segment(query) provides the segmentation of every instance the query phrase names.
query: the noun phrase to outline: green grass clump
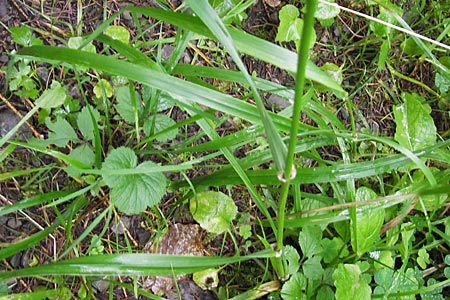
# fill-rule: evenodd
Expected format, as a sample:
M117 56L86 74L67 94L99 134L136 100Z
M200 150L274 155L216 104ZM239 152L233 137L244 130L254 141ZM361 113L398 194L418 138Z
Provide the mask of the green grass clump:
M219 1L191 0L174 9L167 3L159 3L160 8L126 7L102 21L95 31L59 39L64 45L48 46L34 36L32 28L8 28L20 49L12 55L7 70L10 99L28 99L34 104L17 125L0 139L1 182L8 191L14 183L20 195L0 208L0 216L23 216L39 229L13 241L3 241L0 256L8 270L0 274L0 295L7 295L11 278L34 277L33 298L64 297L93 298L100 278L107 281L110 298L129 293L155 299L162 298L142 286L144 276L173 276L191 273L201 287L200 271L206 271L206 282L219 299L335 299L417 299L445 299L450 281L450 246L447 210L450 156L448 134L450 72L448 51L450 18L443 4L378 1L350 4L366 10L366 14L323 1L307 0L300 6L287 4L277 9L280 21L274 43L246 33L243 28L254 1L234 1L228 6ZM142 244L125 224L136 216L134 225L147 232L156 246L172 223L199 223L205 231L208 256L186 256L142 253ZM264 78L244 65L249 59L292 79L295 85ZM15 140L22 125L34 118L47 137ZM7 260L24 252L32 258L25 269L12 266ZM37 66L57 75L43 84L37 77ZM122 15L133 21L133 31L116 23ZM78 97L67 93L70 83L79 91ZM177 29L172 36L163 31L168 27ZM22 151L29 153L28 159L18 160ZM51 241L50 253L41 246ZM155 21L149 26L143 22L146 17ZM271 96L278 100L277 105L270 105Z

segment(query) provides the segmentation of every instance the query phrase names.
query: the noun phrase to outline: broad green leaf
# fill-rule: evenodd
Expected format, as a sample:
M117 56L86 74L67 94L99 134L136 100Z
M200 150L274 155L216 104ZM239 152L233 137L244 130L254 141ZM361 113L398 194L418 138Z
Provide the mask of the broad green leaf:
M96 97L100 99L104 96L103 95L107 97L108 98L112 97L113 93L113 91L111 85L107 80L102 78L99 82L98 81L94 87L93 91Z
M418 252L417 262L419 266L423 269L426 269L428 264L430 263L430 257L426 249L427 248L421 248Z
M67 46L72 49L79 49L82 45L84 40L83 37L73 37L69 38ZM96 49L92 42L90 42L86 45L84 46L79 50L81 50L92 53L96 53Z
M377 285L374 291L374 295L379 295L392 294L404 292L407 294L397 298L403 300L411 300L416 299L415 294L408 294L410 292L418 288L419 284L416 274L414 270L409 267L404 274L401 270L395 272L390 268L384 268L384 269L376 271L374 275L374 280Z
M356 236L352 236L352 246L354 251L360 256L371 249L378 240L381 227L383 226L385 213L383 208L378 208L380 209L367 208L358 213L356 219ZM356 201L363 201L377 198L377 194L369 188L365 187L360 187L356 192Z
M284 283L282 288L281 291L281 295L282 299L287 300L305 300L307 299L306 294L307 280L303 274L298 272L291 276L291 277L288 281Z
M409 37L407 37L401 44L402 50L403 50L405 54L413 56L420 55L424 54L424 51L418 46L413 38Z
M327 62L320 68L324 71L334 80L339 84L341 84L343 80L343 66L340 67L332 63Z
M367 282L364 281L361 276L361 271L358 265L352 264L344 264L340 263L333 274L334 284L336 288L336 292L335 294L336 300L349 300L347 299L370 300L371 298L371 289Z
M298 50L300 44L303 25L303 19L298 18L299 14L297 7L289 4L284 6L279 12L279 17L280 23L277 34L274 41L288 42L293 40L296 44ZM312 30L310 42L307 48L311 48L314 44L316 40L316 33Z
M414 93L413 94L407 93L402 93L403 104L394 106L394 116L396 127L395 139L399 144L408 149L414 151L420 150L436 143L436 128L433 120L430 114L431 110L430 106L426 104L424 98Z
M284 259L287 263L287 270L286 270L289 275L291 275L297 272L300 266L299 262L300 260L300 256L297 251L293 246L287 245L283 247L283 257Z
M334 237L332 240L325 238L320 241L321 246L323 250L320 254L322 256L325 263L329 263L338 257L344 257L348 255L348 251L346 246L342 240L342 239L338 237Z
M45 90L40 97L36 100L36 104L41 107L49 109L58 107L62 105L66 99L67 95L66 90L59 82L55 81L53 81L50 88Z
M132 102L130 91L130 86L119 86L115 91L117 102L116 108L120 115L126 122L131 123L135 123L135 111L133 107ZM138 112L138 116L142 111L142 104L138 93L134 93L136 100L136 108Z
M128 30L125 27L116 25L109 25L105 31L105 34L113 39L118 40L123 43L126 44L128 44L130 39L130 34Z
M14 42L22 46L26 47L34 45L41 45L43 44L42 40L38 39L33 36L33 32L31 28L27 26L21 26L19 27L9 27L9 29Z
M314 255L322 252L321 240L322 238L322 230L319 226L315 226L309 225L311 226L305 226L299 234L299 244L304 256L310 258Z
M193 281L200 287L205 290L218 287L219 279L218 275L219 269L208 269L206 270L197 272L193 274Z
M95 155L93 151L88 144L82 144L74 149L70 152L69 157L71 157L86 165L91 167L94 165L95 161ZM75 177L80 175L81 174L81 170L76 168L71 165L69 165L66 169L67 172L69 176Z
M143 212L148 206L152 206L157 204L165 193L167 182L162 172L158 172L129 174L116 174L110 171L128 169L132 170L149 169L157 165L149 161L143 163L137 166L137 156L130 148L124 147L120 147L111 151L106 158L102 167L102 176L107 185L112 189L110 197L113 204L117 206L119 210L126 213L135 214Z
M437 72L435 76L435 85L438 87L441 94L444 94L448 92L450 88L450 75L446 73L441 72Z
M190 200L190 210L194 218L200 225L204 229L209 232L219 234L223 233L230 229L231 224L237 213L237 208L233 200L228 196L220 192L209 191L207 192L199 193Z
M306 278L310 279L311 280L319 280L322 278L324 271L321 264L321 257L319 256L314 256L314 257L307 259L302 265L303 272Z
M332 290L330 286L325 285L321 285L323 286L320 286L317 292L317 296L316 299L325 300L333 300L335 299L335 295L333 290Z
M323 2L319 2L316 9L315 16L319 21L321 25L327 27L332 25L334 17L336 17L340 12L340 8L332 5L329 5ZM328 1L334 3L334 0L332 1Z
M48 144L53 144L59 147L65 147L67 143L72 142L76 142L79 140L77 134L69 123L69 122L64 119L59 115L54 123L49 119L51 118L46 118L46 122L47 127L52 131L48 133L48 138L45 142Z
M158 133L172 126L176 125L176 122L165 114L157 114L150 117L145 120L143 128L145 134L148 136L152 134L157 134L156 140L162 142L166 142L175 138L178 132L178 129L174 129L164 132L166 133L159 134Z
M100 119L100 114L97 109L93 108L88 105L88 106L85 106L78 115L77 118L77 122L78 128L84 136L85 140L89 141L93 141L95 137L94 134L94 128L93 121L95 122L97 123ZM94 120L92 118L88 107L89 106L92 113Z

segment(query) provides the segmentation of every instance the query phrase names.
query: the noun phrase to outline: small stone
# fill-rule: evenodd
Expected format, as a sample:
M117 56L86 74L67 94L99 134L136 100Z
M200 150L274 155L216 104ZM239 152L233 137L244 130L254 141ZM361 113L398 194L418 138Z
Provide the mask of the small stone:
M119 222L118 221L114 221L111 225L111 231L118 235L123 235L125 232L124 228L123 228L124 225L127 230L130 226L130 219L127 217L125 216L121 218L123 225Z
M7 223L7 226L13 229L16 229L22 226L22 222L19 220L14 218L10 218Z

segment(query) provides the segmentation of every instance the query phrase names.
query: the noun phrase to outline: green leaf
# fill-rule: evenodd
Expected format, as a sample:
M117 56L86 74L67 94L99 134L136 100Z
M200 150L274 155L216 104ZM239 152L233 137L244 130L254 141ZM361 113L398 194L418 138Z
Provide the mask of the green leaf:
M41 107L49 109L58 107L62 105L66 99L67 95L65 88L58 82L57 81L53 81L50 88L44 91L40 97L36 100L36 104Z
M158 114L146 119L144 122L143 130L146 135L150 137L151 133L157 134L156 140L162 142L166 142L175 138L178 133L178 129L172 129L163 133L159 134L158 133L172 126L176 125L176 122L165 114Z
M130 91L130 86L119 86L115 91L117 102L116 108L121 117L128 123L135 123L135 111L133 107L132 102ZM139 97L138 93L134 93L136 100L136 107L138 114L142 112L142 104Z
M322 229L318 226L305 226L302 230L299 235L299 244L304 256L310 258L314 255L323 252L322 247L320 243L322 238Z
M77 134L69 123L69 122L64 119L59 115L54 123L47 116L45 123L51 131L48 135L48 139L45 142L48 144L53 144L59 147L65 147L67 143L71 141L75 142L79 141Z
M450 75L446 73L441 72L437 72L435 76L435 83L436 87L438 87L441 94L444 94L448 92L450 88Z
M338 7L321 2L319 2L315 13L315 17L319 20L322 25L323 26L327 25L330 26L333 22L333 18L337 16L340 12L340 8ZM328 1L334 3L334 0L332 1Z
M110 198L113 204L117 206L120 211L131 214L135 214L143 212L148 206L152 206L157 204L166 192L167 181L162 172L151 172L151 168L157 165L149 161L143 163L136 167L137 163L137 156L130 148L124 147L120 147L111 151L103 163L102 174L104 180L108 186L112 189ZM110 172L116 170L132 170L136 170L135 175L133 172L122 174ZM142 173L140 169L149 169L149 172Z
M299 14L297 7L289 4L284 6L279 12L279 17L280 23L276 37L275 36L275 41L288 42L293 40L296 44L298 50L300 44L303 25L303 19L298 18ZM311 33L310 43L307 48L311 48L314 44L316 40L316 35L313 29Z
M118 40L123 43L126 44L128 44L130 39L130 34L128 30L125 27L116 25L109 25L105 31L105 34L113 39Z
M423 269L426 269L428 264L430 263L430 258L428 253L426 249L425 248L421 248L418 252L418 256L417 261L418 265Z
M431 109L422 97L414 93L413 94L407 93L402 93L403 104L394 107L394 116L396 127L395 140L401 145L409 150L416 151L434 145L436 141L436 128L433 120L430 115Z
M321 239L320 244L323 250L320 254L322 256L325 263L329 263L339 256L344 257L348 255L348 251L346 246L340 237L336 237L331 240L327 238Z
M209 191L207 192L199 193L190 200L190 210L194 218L200 225L204 229L209 232L219 234L223 233L229 229L233 220L237 213L237 208L233 200L222 192Z
M86 165L91 167L94 165L95 161L95 155L93 151L90 147L90 146L86 144L82 144L74 149L70 152L69 157L71 157ZM69 165L66 169L67 172L69 176L75 177L80 175L81 174L81 170L71 165Z
M322 278L324 271L321 264L321 257L319 256L314 256L314 257L307 259L302 265L303 272L306 278L310 279L311 280L319 280Z
M112 97L113 93L113 92L110 82L105 79L101 79L94 87L93 91L96 97L100 99L104 96L103 95L107 97L108 98Z
M331 288L330 286L324 285L322 286L320 286L317 292L317 296L316 299L325 300L334 300L335 298L334 292Z
M283 247L283 256L284 260L287 262L287 272L290 276L291 275L295 273L299 270L300 265L299 260L300 262L300 256L297 251L293 246L287 245Z
M83 37L73 37L69 38L67 46L72 49L78 49L88 52L92 53L96 53L96 49L94 45L90 42L86 45L84 46L80 49L80 46L82 46L84 40Z
M352 236L352 246L355 252L360 256L371 249L378 240L381 227L383 226L385 213L384 209L368 208L357 214L356 221L356 236ZM377 198L377 194L370 189L365 187L360 187L356 192L356 201L363 201Z
M96 123L100 120L100 114L97 109L94 108L88 105L87 106L83 108L77 117L77 122L78 128L84 136L85 140L89 141L93 141L95 137L94 132L94 128L93 121ZM89 111L89 107L91 111L94 119L94 120L92 120L91 115Z
M87 256L55 262L50 264L44 264L38 267L15 270L8 272L0 272L0 281L12 277L49 275L53 276L62 275L85 276L116 276L121 275L136 276L140 275L151 276L171 276L179 274L184 274L196 272L221 265L235 263L257 258L271 258L275 256L274 251L262 251L245 256L222 257L212 256L184 256L149 254L118 254Z
M33 37L33 32L31 28L27 26L21 26L19 27L9 27L13 41L22 46L26 47L34 45L42 45L43 43L40 39Z
M351 299L366 300L364 299L371 300L371 289L367 282L364 281L361 276L361 271L358 265L352 264L344 264L340 263L334 272L332 276L335 280L334 284L336 288L336 292L335 294L336 300L346 300Z
M281 291L281 295L282 299L287 300L307 300L305 291L307 286L307 280L303 274L301 273L295 273L288 281L284 283L282 288Z
M218 275L219 269L207 269L207 270L196 272L193 275L193 281L200 287L205 290L218 287L219 279Z

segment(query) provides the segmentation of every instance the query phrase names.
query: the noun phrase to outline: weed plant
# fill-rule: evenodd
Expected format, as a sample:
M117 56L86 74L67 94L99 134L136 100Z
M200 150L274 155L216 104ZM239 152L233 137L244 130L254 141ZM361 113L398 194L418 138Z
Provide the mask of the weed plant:
M255 1L226 1L188 0L176 9L159 0L159 8L127 7L105 19L95 31L82 34L82 13L70 37L54 37L59 46L44 45L31 27L8 27L18 48L5 69L8 90L0 101L12 107L10 99L27 99L33 105L17 124L0 139L2 217L33 220L36 229L14 240L3 240L0 252L4 270L0 275L0 300L14 289L14 299L94 298L98 279L107 280L110 299L132 293L135 297L162 298L141 287L142 276L192 274L198 286L207 282L219 299L417 299L443 299L449 296L450 272L450 225L448 216L450 145L448 138L450 65L449 47L450 17L447 3L368 1L348 4L359 11L323 1L307 0L278 7L279 23L274 43L244 32L241 25ZM140 226L152 232L155 242L176 219L186 218L199 224L208 234L208 239L220 239L220 249L209 249L210 256L183 256L145 253L128 231L121 240L111 238L111 226L119 222L123 229L126 216L141 215ZM250 58L292 76L295 85L259 77L258 72L249 72L243 60ZM16 139L21 126L34 119L43 133L26 141ZM175 35L149 39L149 32L161 31L169 23L177 29ZM11 258L21 254L31 257L26 268L11 267ZM126 13L134 23L134 34L116 22ZM27 287L22 278L36 278L37 282L27 295L14 285ZM47 68L51 81L41 83L37 78L36 68ZM80 97L69 97L67 83L75 81ZM149 27L142 24L145 17L155 21ZM13 202L10 191L15 184L17 193ZM332 43L333 31L343 40ZM353 32L353 21L362 27ZM277 5L275 1L264 1L264 5ZM320 68L313 61L325 61ZM273 107L268 99L278 99Z

